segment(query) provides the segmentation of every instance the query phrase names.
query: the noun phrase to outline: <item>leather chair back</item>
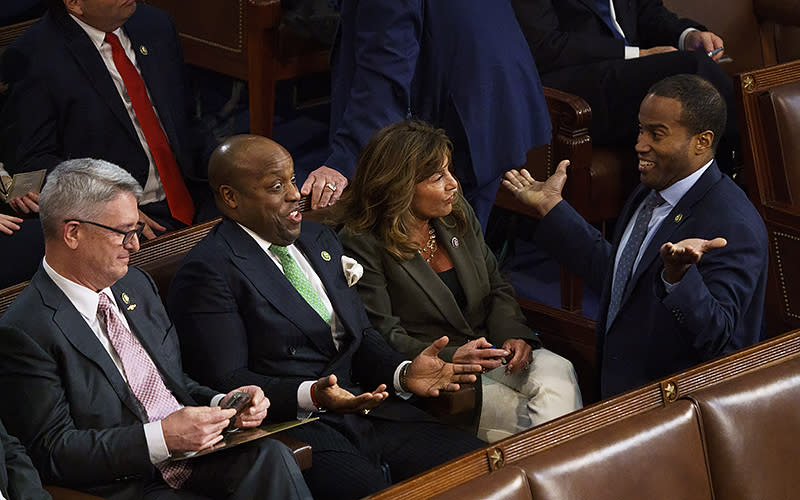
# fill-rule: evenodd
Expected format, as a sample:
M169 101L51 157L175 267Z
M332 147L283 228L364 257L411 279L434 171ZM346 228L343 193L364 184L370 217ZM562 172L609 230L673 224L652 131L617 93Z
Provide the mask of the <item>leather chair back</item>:
M733 379L690 395L697 406L702 419L712 480L717 498L731 500L771 499L775 500L795 498L800 487L800 476L797 472L796 458L800 443L800 359L796 358Z

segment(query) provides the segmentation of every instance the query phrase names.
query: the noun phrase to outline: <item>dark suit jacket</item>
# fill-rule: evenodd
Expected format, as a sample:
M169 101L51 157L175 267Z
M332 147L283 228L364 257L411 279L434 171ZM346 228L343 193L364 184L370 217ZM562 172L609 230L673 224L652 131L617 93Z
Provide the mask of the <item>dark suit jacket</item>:
M76 309L41 267L29 285L19 296L0 320L3 341L3 348L0 352L0 393L13 395L14 404L3 404L0 413L9 430L25 444L44 481L84 490L103 496L118 498L141 498L143 483L158 472L150 462L143 426L148 420L143 408L131 391L102 345ZM130 326L157 366L166 385L182 405L208 404L217 392L196 383L183 373L177 334L161 302L152 279L138 268L131 267L128 273L113 286L112 290ZM121 297L123 291L136 308L127 310Z
M144 186L149 170L147 157L102 58L83 29L64 12L50 10L3 54L3 74L10 84L11 92L4 115L4 141L6 168L11 172L51 169L64 159L88 157L104 159L125 168ZM206 180L207 156L215 144L199 133L190 120L192 107L184 81L184 63L176 30L167 13L140 3L135 12L123 27L136 53L137 62L173 152L190 188L197 188L192 182Z
M14 437L9 435L1 422L0 425L0 491L3 497L10 500L50 500L50 496L42 487L38 473L31 462L23 445ZM8 396L5 404L10 404L12 397Z
M334 373L343 387L358 393L370 390L385 382L391 389L395 369L404 358L390 347L370 325L356 289L347 287L341 261L342 249L336 234L327 227L311 222L304 222L302 232L296 243L306 256L321 279L334 308L346 331L345 341L338 352L334 346L330 328L301 296L253 239L232 220L223 219L188 255L171 283L168 304L182 340L183 355L188 372L200 380L221 388L250 384L260 385L271 402L268 419L279 420L295 419L297 415L297 390L300 383ZM395 398L390 399L371 412L370 416L399 416L414 409Z
M625 40L616 38L597 10L596 0L511 0L521 27L528 41L535 60L542 74L567 66L579 66L606 60L624 60ZM688 27L705 29L694 21L679 18L664 7L661 0L614 0L616 18L625 33L628 45L646 48L657 46L677 46L680 35Z
M513 288L500 274L495 257L485 243L480 227L472 211L465 202L461 204L467 209L468 223L465 234L456 234L451 217L433 220L439 245L446 248L466 297L466 305L462 311L450 290L418 253L408 261L400 261L387 252L371 234L356 234L346 230L340 234L346 254L356 259L364 268L364 274L357 284L358 290L365 304L370 321L394 348L410 357L416 356L434 340L446 334L451 342L440 355L444 359L451 360L456 349L468 341L484 336L499 348L507 339L520 338L529 341L535 348L541 345L536 335L527 325L514 296Z
M383 127L406 118L410 114L443 128L459 146L456 155L464 154L465 162L454 160L456 175L468 188L480 187L497 178L506 170L523 164L530 148L550 142L550 121L537 72L508 0L342 0L341 22L332 57L331 153L325 164L352 178L358 154L374 133Z
M763 311L768 261L767 235L763 221L742 190L721 173L714 162L671 211L654 236L629 282L614 322L607 329L606 320L614 261L620 238L633 213L649 190L640 184L622 211L612 244L575 212L566 202L562 202L542 219L535 234L535 242L578 274L601 295L598 331L602 397L608 397L760 341L763 331ZM663 266L659 253L660 246L667 241L676 242L691 237L710 239L724 236L728 245L705 254L697 265L691 267L679 284L670 294L666 294L661 277Z

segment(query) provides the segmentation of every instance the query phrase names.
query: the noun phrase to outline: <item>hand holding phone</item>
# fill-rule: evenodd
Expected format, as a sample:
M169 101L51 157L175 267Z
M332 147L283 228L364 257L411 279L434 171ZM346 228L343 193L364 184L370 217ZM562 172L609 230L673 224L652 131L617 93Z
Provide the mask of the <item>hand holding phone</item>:
M235 392L221 402L220 408L225 409L229 409L231 408L236 410L236 414L230 419L230 423L226 428L226 430L231 430L235 428L235 422L236 418L249 404L251 400L251 395L245 392Z

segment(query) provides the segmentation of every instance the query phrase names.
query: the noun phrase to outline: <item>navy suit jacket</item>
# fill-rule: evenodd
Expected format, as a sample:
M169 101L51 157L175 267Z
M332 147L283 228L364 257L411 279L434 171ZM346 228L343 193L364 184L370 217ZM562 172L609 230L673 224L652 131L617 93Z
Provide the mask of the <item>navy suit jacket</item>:
M50 10L3 54L3 75L10 84L11 92L4 114L4 161L9 172L51 169L64 159L90 157L106 160L127 169L143 187L150 169L147 157L112 79L98 51L81 27L63 11ZM206 177L207 156L215 144L198 132L191 120L191 105L184 82L184 64L178 36L172 21L165 12L139 3L136 10L123 26L136 53L136 60L170 145L190 189L193 181L202 182Z
M742 190L729 177L722 175L714 162L670 212L648 245L625 290L618 313L611 326L606 324L614 261L620 239L630 218L650 190L640 184L620 214L612 245L565 202L560 203L541 220L535 235L535 241L579 275L601 296L597 335L600 360L602 397L608 397L755 343L761 339L763 332L763 313L768 261L767 235L763 221ZM728 246L705 253L697 265L691 267L670 294L666 294L661 277L663 266L659 251L662 244L694 237L708 239L724 237Z
M0 421L0 488L3 498L9 499L40 500L50 500L50 496L42 487L38 474L26 452L25 448L17 439L9 435Z
M462 153L469 164L454 164L460 182L479 188L496 179L505 171L523 164L529 149L550 142L551 126L537 71L508 0L342 0L341 22L332 57L331 153L325 164L349 177L353 175L360 150L380 128L404 119L410 114L444 129L464 151L455 151L455 159Z
M584 65L607 60L623 60L626 41L615 37L599 13L596 0L511 0L522 28L541 73L548 73L559 68ZM614 0L616 18L626 36L627 44L644 48L659 46L677 46L680 34L689 27L705 30L702 25L687 19L680 19L666 8L660 0Z
M142 498L142 485L158 472L150 462L143 426L148 420L144 410L121 375L107 352L75 307L40 266L29 285L19 296L0 320L3 348L0 352L0 393L13 396L15 404L3 404L0 413L9 430L25 444L44 482L72 487L105 497L124 498ZM131 328L157 366L166 385L182 405L208 404L217 392L196 383L183 373L177 334L162 304L152 279L138 268L130 267L128 274L111 287L115 297ZM135 307L126 309L123 292Z
M342 247L335 233L324 225L304 221L301 235L294 244L301 249L319 276L346 332L343 345L336 351L330 327L301 296L256 242L236 223L226 218L190 251L170 286L168 305L181 337L184 361L188 372L202 381L224 389L246 384L260 385L271 402L267 419L280 420L296 419L297 413L297 390L300 383L334 373L341 386L358 394L384 383L391 389L394 371L404 357L390 347L379 333L372 328L355 287L348 287L341 263ZM417 414L416 409L396 398L390 398L368 415L402 419Z

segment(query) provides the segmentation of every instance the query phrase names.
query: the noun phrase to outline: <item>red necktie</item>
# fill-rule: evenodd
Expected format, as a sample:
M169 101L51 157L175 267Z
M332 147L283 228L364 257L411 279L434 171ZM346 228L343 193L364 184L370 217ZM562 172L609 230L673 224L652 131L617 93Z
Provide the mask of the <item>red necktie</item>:
M194 206L164 132L159 122L147 93L145 85L140 75L125 53L117 36L112 33L106 33L105 40L112 46L112 58L125 86L132 103L134 112L142 130L161 179L170 211L174 218L188 225L192 224L194 212Z
M119 357L131 391L144 407L150 422L161 420L182 407L165 385L158 370L139 341L113 311L110 300L105 293L99 293L98 311L106 325L106 331L113 346ZM191 467L184 461L162 463L157 465L166 483L177 490L191 475Z

